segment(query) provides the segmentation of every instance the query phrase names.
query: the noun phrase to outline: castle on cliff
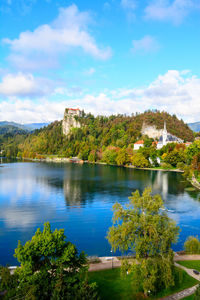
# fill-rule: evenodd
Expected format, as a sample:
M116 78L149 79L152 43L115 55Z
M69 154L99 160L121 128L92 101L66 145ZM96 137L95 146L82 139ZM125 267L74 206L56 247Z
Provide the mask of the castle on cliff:
M69 133L71 128L80 128L81 126L80 121L79 123L78 117L82 117L83 115L83 111L81 111L78 107L77 109L71 108L66 108L64 113L64 117L62 123L63 134L66 135Z

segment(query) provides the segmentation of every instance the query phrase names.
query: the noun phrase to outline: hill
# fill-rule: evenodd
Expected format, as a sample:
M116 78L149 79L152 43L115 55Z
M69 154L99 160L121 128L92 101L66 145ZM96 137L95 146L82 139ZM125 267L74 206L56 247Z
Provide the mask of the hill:
M159 130L163 128L164 121L166 121L168 132L186 141L191 141L194 139L192 130L181 120L180 120L174 115L172 116L165 112L155 111L157 112L147 111L147 112L130 116L120 115L113 115L108 117L104 116L99 116L95 117L90 114L84 114L83 117L78 118L78 120L81 124L81 128L73 128L66 137L62 132L62 121L57 121L42 129L36 131L28 136L23 143L19 146L19 150L23 157L35 157L36 155L53 154L65 156L67 157L79 155L82 159L87 159L92 150L100 157L102 152L107 146L122 148L133 148L134 142L142 137L141 131L143 123L156 126Z
M42 128L48 125L48 123L35 123L21 124L13 122L3 121L1 121L0 124L0 130L2 126L3 127L6 128L8 125L8 127L10 126L20 129L27 131L31 131Z
M200 132L200 122L197 122L193 123L188 123L189 128L195 132Z

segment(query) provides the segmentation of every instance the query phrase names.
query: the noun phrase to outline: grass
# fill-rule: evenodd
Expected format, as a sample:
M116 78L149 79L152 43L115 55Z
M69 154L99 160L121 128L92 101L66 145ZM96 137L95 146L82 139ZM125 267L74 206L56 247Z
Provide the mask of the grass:
M199 271L200 273L200 260L193 260L191 261L178 261L177 263L183 266L191 269L195 269Z
M136 292L132 284L132 275L127 275L124 279L120 275L120 268L115 268L117 269L113 269L91 272L89 272L89 282L96 282L98 286L99 295L101 300L127 300L136 299ZM198 281L188 275L185 271L181 270L183 276L183 280L181 284L176 283L174 287L169 289L164 290L152 298L147 299L155 299L169 295L190 287L198 283Z
M184 298L181 299L185 300L194 300L194 295L189 295L191 296L188 296Z

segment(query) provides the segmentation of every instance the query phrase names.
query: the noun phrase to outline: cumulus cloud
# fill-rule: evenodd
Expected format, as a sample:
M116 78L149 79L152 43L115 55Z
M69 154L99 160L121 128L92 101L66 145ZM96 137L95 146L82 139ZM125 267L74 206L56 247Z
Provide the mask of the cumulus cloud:
M193 10L200 7L197 0L172 0L174 1L166 0L154 0L150 2L150 4L146 7L145 12L145 18L148 19L156 20L161 21L169 21L176 25L180 24L189 13Z
M137 40L133 40L132 44L133 44L132 52L135 53L144 53L155 52L160 48L159 44L155 38L151 36L147 35L142 38L143 39Z
M50 24L45 24L37 28L33 31L22 32L17 39L12 40L7 38L3 39L3 43L10 45L11 53L9 59L13 64L20 68L33 69L44 67L54 67L57 63L58 55L65 54L71 50L78 48L82 49L87 54L92 56L97 59L103 60L108 59L111 55L111 50L109 47L105 48L100 48L97 44L93 36L89 32L88 27L91 21L89 13L79 11L77 6L73 4L69 7L60 9L58 17Z
M119 89L103 92L97 95L85 94L76 98L63 101L55 101L42 98L37 101L15 99L11 99L8 101L0 102L0 120L4 120L28 123L31 122L40 122L53 121L57 119L62 119L65 107L78 107L96 115L101 114L109 115L112 114L129 114L137 112L142 112L149 109L156 109L168 111L169 113L174 114L188 122L199 121L200 109L200 103L199 99L200 91L200 78L192 75L187 71L182 72L175 70L171 70L163 75L159 75L158 78L146 87L129 89Z
M20 73L16 74L8 74L3 77L1 82L0 83L0 95L7 96L19 96L23 97L28 96L41 96L50 93L52 90L53 85L51 81L47 79L39 78L35 79L32 74L27 74Z

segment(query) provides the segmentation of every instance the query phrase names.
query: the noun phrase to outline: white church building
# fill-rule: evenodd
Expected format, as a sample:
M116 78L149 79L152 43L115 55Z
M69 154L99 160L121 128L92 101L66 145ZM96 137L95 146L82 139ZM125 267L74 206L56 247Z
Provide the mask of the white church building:
M157 149L161 149L161 148L169 143L181 143L185 142L181 139L167 132L166 126L166 122L164 122L164 129L162 130L162 134L159 138L158 142L152 142L157 144ZM138 140L134 145L134 150L138 150L142 147L144 147L144 141L142 140ZM187 143L186 146L188 146Z
M166 122L164 122L164 125L163 134L161 135L157 144L157 149L161 149L161 148L169 143L181 143L185 142L181 139L167 132L166 126Z

